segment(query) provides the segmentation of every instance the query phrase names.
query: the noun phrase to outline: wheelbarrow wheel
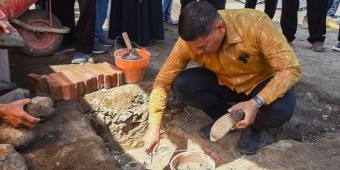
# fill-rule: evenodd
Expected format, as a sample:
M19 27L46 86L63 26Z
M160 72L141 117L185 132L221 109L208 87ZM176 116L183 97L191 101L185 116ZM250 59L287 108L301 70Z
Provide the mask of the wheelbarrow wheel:
M19 27L18 30L20 34L23 38L25 42L26 46L19 48L22 52L31 56L38 56L36 57L44 56L48 56L52 54L61 44L63 39L63 34L47 32L35 32ZM42 27L50 27L49 14L47 10L34 9L36 10L30 10L23 14L18 19L25 23L33 26ZM52 19L51 23L53 28L62 28L62 25L58 18L52 14Z

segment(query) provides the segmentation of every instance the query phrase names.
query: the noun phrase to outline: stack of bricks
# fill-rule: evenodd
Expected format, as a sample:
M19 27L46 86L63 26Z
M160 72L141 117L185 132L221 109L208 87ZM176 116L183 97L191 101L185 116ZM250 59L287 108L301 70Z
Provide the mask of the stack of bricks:
M66 100L73 99L86 94L102 89L107 89L123 85L124 83L124 79L123 72L109 63L105 62L103 63L92 64L78 65L72 65L72 66L54 73L46 75L40 75L32 73L28 74L28 81L31 92L36 94L41 93L47 93L53 96L57 100Z

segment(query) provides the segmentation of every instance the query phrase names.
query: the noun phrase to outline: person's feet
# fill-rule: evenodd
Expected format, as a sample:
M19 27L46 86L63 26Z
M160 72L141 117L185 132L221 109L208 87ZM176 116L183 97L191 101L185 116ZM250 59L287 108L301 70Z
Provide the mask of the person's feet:
M174 20L171 18L167 19L164 19L164 22L171 25L178 25L178 20Z
M59 55L63 54L67 52L71 52L75 51L75 48L73 46L63 47L65 46L61 46L51 55Z
M95 42L92 50L92 53L96 54L100 54L104 53L108 51L108 48L103 45L103 44L99 42Z
M339 51L340 53L340 41L339 43L331 48L335 51Z
M199 130L199 134L203 139L210 140L210 133L213 123L209 123L209 124L203 127Z
M324 52L325 50L323 43L324 42L317 41L315 42L313 42L312 45L312 50L316 52Z
M79 52L76 52L71 62L73 64L81 64L89 62L93 62L93 58L88 54L83 53Z
M108 39L110 38L102 37L104 38L99 38L99 41L103 46L108 47L112 47L114 44L114 40Z
M304 16L302 23L302 28L304 29L308 29L308 23L307 16Z
M238 149L241 154L250 155L255 154L258 150L260 146L260 140L261 132L256 132L252 129L250 127L246 127L248 128L243 129L238 143Z

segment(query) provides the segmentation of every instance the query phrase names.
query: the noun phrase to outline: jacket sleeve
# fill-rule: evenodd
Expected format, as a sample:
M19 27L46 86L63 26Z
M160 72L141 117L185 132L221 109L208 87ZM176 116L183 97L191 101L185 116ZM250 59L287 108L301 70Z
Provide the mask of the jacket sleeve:
M189 49L185 42L179 38L177 41L168 58L160 70L154 82L153 89L150 95L149 110L149 118L148 123L162 124L163 112L166 106L166 100L171 88L172 83L178 74L182 72L186 67L190 60L189 57L190 56Z
M257 26L259 31L256 38L260 49L262 52L266 60L275 72L274 76L266 86L260 91L258 95L263 99L266 104L270 104L278 98L282 97L292 86L298 82L301 76L301 68L296 56L291 47L288 43L286 39L276 26L272 22L268 17L264 15L260 20Z

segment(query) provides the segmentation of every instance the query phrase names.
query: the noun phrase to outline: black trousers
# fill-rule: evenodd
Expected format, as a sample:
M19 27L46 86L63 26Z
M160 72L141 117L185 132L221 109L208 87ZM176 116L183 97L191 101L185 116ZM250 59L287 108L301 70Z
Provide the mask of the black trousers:
M324 42L326 31L326 17L328 4L328 0L307 0L307 15L308 23L309 37L306 39L311 43L318 41ZM299 9L299 0L282 0L282 7L281 20L280 22L283 33L288 41L293 41L295 38L295 34L297 29L297 25L298 19L297 13Z
M139 44L137 45L147 46L151 44L151 40L164 40L164 27L163 23L162 2L161 0L145 0L141 1L137 0L111 0L111 9L108 36L111 39L116 39L119 35L121 38L122 32L127 32L132 42Z
M265 7L264 12L272 19L274 16L276 11L278 0L265 0ZM245 8L250 8L255 9L257 2L257 0L246 0L245 4Z
M215 8L219 10L224 9L225 9L226 1L227 0L199 0L201 1L205 1L211 3L214 7L215 5ZM192 1L196 1L194 0L180 0L181 5L181 9L183 9L186 5Z
M184 71L175 79L172 85L172 91L178 101L190 105L203 111L214 120L216 120L223 115L227 113L227 111L231 106L230 102L240 102L249 100L263 89L265 85L269 82L270 78L261 83L248 95L241 93L239 94L225 86L219 85L218 83L217 76L211 71L201 67L194 67L196 68L191 68ZM294 89L292 88L281 98L280 98L268 105L264 105L260 108L260 112L258 113L254 123L256 127L261 129L281 126L292 117L296 103L296 95Z
M60 20L63 25L68 27L72 30L70 33L65 35L63 41L62 46L69 46L73 44L76 50L76 51L84 53L91 53L94 43L94 39L95 21L96 0L78 0L79 6L80 15L79 19L75 25L75 17L74 13L75 9L74 8L75 0L52 0L52 11Z

